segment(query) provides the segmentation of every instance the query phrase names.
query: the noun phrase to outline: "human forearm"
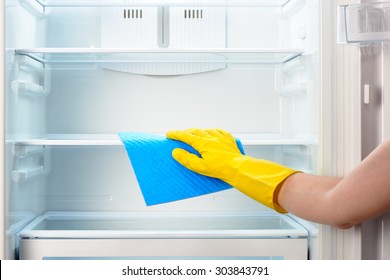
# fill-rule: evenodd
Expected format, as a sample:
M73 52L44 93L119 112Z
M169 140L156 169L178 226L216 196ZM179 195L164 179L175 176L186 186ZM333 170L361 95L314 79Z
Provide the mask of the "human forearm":
M329 199L329 195L334 188L340 183L342 179L337 177L331 177L319 176L302 173L295 173L286 179L281 186L277 200L282 207L291 213L300 217L314 222L330 224L338 226L335 222L336 211L333 211L334 207Z
M278 198L278 203L288 211L307 220L334 225L341 228L346 228L382 214L390 209L390 140L387 140L358 165L357 167L344 178L340 178L317 176L300 173L294 174L285 180L281 188Z

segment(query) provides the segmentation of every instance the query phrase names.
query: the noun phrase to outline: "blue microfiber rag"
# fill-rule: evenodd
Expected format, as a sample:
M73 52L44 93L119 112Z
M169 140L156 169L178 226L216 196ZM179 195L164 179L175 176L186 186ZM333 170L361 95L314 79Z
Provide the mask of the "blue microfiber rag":
M128 132L119 132L118 134L125 147L135 173L145 201L148 206L180 200L207 194L231 188L231 186L219 179L209 177L198 174L186 168L174 160L171 154L174 148L182 148L192 153L199 155L191 146L179 141L168 139L164 135ZM245 154L240 140L236 139L240 151Z

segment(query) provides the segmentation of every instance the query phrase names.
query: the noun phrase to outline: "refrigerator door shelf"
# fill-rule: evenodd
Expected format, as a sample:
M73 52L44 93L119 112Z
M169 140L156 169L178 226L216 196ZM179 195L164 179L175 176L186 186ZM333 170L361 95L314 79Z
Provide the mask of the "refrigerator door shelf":
M236 63L259 64L278 64L287 62L303 54L303 49L276 49L234 48L224 48L179 49L124 49L116 48L112 49L102 48L35 48L31 49L18 49L14 52L19 55L24 55L42 63L53 64L111 63Z
M79 212L48 212L33 221L20 232L20 238L69 238L73 239L108 238L112 239L121 238L141 239L190 238L293 238L308 238L308 231L288 216L268 213L262 214L231 214L227 213L219 214L211 213L191 214L144 214L95 212L91 213Z
M339 7L338 14L338 39L339 43L354 43L366 45L373 43L390 43L390 1L384 1L384 2L361 4L344 5Z
M241 6L246 7L250 6L261 7L283 7L292 0L204 0L196 1L174 0L145 0L141 1L133 0L106 0L108 1L91 0L23 0L23 2L35 2L44 7L119 7L132 6L130 7L139 6L143 7L156 6L174 6L181 7L185 6L208 7L228 7Z
M123 146L122 142L117 134L48 134L43 137L33 138L25 138L14 140L7 140L6 144L14 144L20 146ZM236 138L240 139L244 146L273 146L277 145L284 146L304 146L317 145L314 136L309 136L298 138L286 138L275 134L233 134Z

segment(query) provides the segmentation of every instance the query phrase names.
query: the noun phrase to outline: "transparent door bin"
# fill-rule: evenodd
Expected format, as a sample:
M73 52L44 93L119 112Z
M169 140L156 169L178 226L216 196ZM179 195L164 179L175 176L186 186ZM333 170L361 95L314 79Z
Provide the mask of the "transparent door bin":
M390 1L380 3L345 5L339 7L338 24L338 39L339 43L360 43L365 44L382 42L386 43L390 42Z
M158 214L154 213L146 213L140 214L123 212L49 212L37 218L19 233L21 238L136 238L258 238L308 238L307 230L288 216L270 213L256 214L251 213L237 214L222 213L224 214L208 213L185 214L169 213Z

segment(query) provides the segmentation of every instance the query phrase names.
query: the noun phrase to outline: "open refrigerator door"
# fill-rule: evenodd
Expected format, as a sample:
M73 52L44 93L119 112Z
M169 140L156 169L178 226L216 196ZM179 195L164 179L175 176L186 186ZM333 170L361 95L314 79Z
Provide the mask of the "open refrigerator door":
M350 65L347 72L353 75L347 79L345 83L349 84L350 96L354 95L356 112L355 117L358 121L355 127L360 142L353 155L358 155L351 167L367 156L381 143L389 137L389 91L388 81L390 60L389 59L390 25L390 1L339 1L338 16L338 35L339 49L345 57L349 57L346 65ZM360 250L360 259L389 259L389 242L388 238L389 216L385 215L363 223L359 230L360 242L349 238L351 245Z

